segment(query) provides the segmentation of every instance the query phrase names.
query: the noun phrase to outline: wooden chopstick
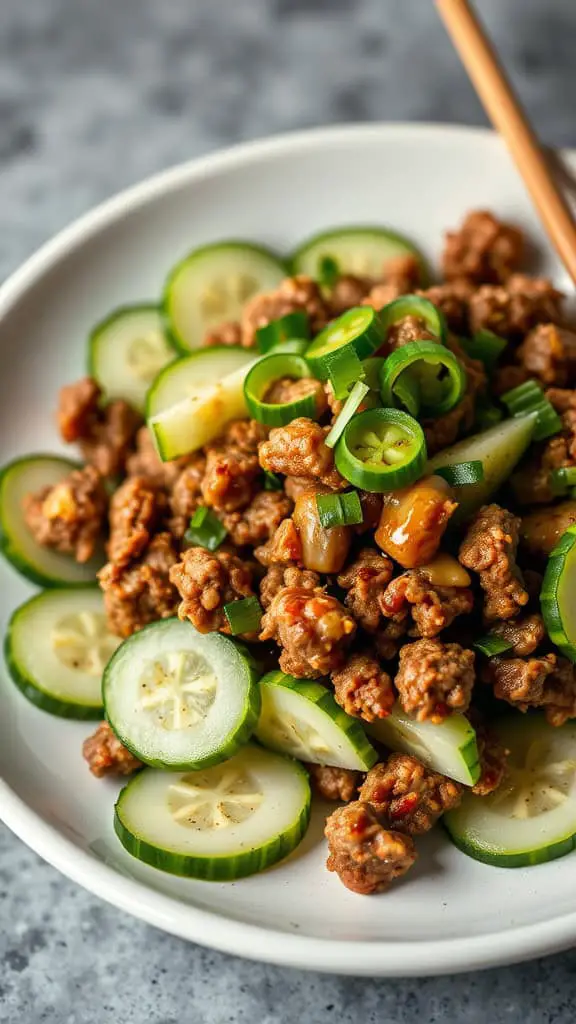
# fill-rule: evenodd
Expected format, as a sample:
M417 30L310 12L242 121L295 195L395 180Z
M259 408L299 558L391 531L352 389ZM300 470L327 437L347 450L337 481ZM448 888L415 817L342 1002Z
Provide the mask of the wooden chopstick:
M554 180L540 144L483 28L467 0L436 0L436 5L489 118L504 139L536 207L549 238L576 285L576 222L566 199Z

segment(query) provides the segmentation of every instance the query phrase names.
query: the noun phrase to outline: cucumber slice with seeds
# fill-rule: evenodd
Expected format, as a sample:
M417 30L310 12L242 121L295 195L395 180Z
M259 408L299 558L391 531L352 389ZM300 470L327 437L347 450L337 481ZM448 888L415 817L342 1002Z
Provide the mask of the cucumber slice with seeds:
M116 804L114 826L119 839L130 854L159 869L177 875L212 881L229 881L257 873L284 858L298 846L308 828L311 796L307 773L297 762L249 745L223 764L200 771L181 773L146 769L133 778L122 791Z
M320 278L323 261L328 259L334 262L340 275L350 274L382 279L384 263L401 256L412 255L416 257L421 267L422 283L427 282L428 276L425 260L417 248L405 237L385 228L365 226L349 226L328 231L314 236L308 240L295 251L290 260L291 271L296 274L305 274L316 279Z
M491 725L503 745L509 750L508 770L500 786L492 795L481 797L466 793L460 806L444 816L444 823L454 844L470 857L491 865L508 868L523 867L546 862L571 852L576 845L576 723L568 723L561 727L552 727L538 714L522 716L515 714Z
M102 676L107 663L121 641L107 629L102 593L97 587L45 591L33 597L14 612L9 623L5 641L5 657L12 679L30 701L43 710L61 717L86 720L103 718Z
M481 775L475 731L469 721L462 715L452 715L440 724L416 721L405 714L397 703L388 718L372 723L366 723L365 727L369 735L394 751L412 754L429 767L467 786L473 786Z
M217 383L235 371L254 361L254 354L249 350L233 346L215 346L210 348L202 349L187 356L174 361L160 372L151 385L146 398L146 416L151 417L167 410L172 406L192 396L201 390Z
M272 252L263 247L240 241L230 241L205 246L193 251L171 270L164 289L163 305L170 332L177 347L184 353L199 347L207 331L224 322L240 320L245 303L256 294L275 289L287 274L285 266Z
M126 747L146 764L169 769L206 767L229 758L249 739L259 714L260 702L255 663L245 648L221 634L200 634L190 623L174 619L165 619L151 624L124 641L109 662L104 675L103 692L106 715L114 731Z
M116 310L94 328L89 338L89 373L99 384L108 400L123 399L139 411L144 412L147 390L162 368L175 359L176 353L166 334L160 311L156 306L150 304L124 307Z
M322 684L298 679L278 671L268 673L260 682L262 707L255 735L264 746L307 762L363 771L367 771L377 760L377 754L365 735L360 723L345 713L336 702L331 692Z
M32 582L40 587L84 586L95 582L96 574L103 564L103 557L95 557L85 564L78 564L71 555L62 554L40 545L34 539L28 529L24 520L22 504L26 495L57 484L74 470L79 468L78 463L57 456L37 454L15 459L4 467L0 474L0 550L15 569Z

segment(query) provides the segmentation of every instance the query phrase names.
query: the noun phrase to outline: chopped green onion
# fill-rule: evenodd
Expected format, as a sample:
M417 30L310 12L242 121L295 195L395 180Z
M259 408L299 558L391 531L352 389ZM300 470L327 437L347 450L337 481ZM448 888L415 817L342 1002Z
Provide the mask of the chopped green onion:
M460 338L459 341L462 348L468 356L483 363L488 373L491 374L494 370L499 359L508 344L507 340L487 329L481 329L474 334L473 338Z
M264 490L269 491L281 491L283 488L283 483L280 477L275 473L268 471L264 471Z
M386 338L390 329L402 320L409 316L417 318L423 322L427 331L439 339L437 340L444 345L447 334L446 322L442 312L427 299L421 296L409 294L400 297L387 304L380 312L381 323L384 331L384 338Z
M364 369L355 351L351 347L336 351L329 359L327 365L329 378L336 398L342 400L347 398L354 384L364 377Z
M546 398L542 389L535 381L531 380L508 391L501 396L501 400L507 407L512 417L516 417L533 414L537 417L533 436L533 441L541 441L561 431L562 427L562 421L550 401Z
M310 377L310 370L304 358L296 354L284 353L274 353L264 357L252 366L244 381L244 397L250 415L256 420L270 426L283 426L298 417L317 418L317 398L314 392L307 394L290 402L278 403L266 401L265 397L274 383L284 378L301 379Z
M474 426L475 431L480 431L488 429L502 421L503 417L503 410L487 399L479 399L476 404Z
M302 311L295 311L269 323L256 331L256 341L259 352L265 354L277 344L291 339L308 339L310 335L309 315Z
M554 496L559 497L564 496L570 492L572 488L576 486L576 467L561 467L551 471L549 477L550 488Z
M324 256L318 262L317 278L321 286L331 290L337 282L340 276L340 270L337 262L332 256Z
M466 373L461 363L450 350L432 341L414 341L402 346L390 354L381 368L381 393L383 402L386 406L395 407L401 402L414 417L421 412L423 416L438 416L450 411L462 399L466 386Z
M304 355L309 343L307 340L293 338L288 340L283 341L276 344L269 350L268 355L275 355L284 353L300 355Z
M203 547L210 551L215 551L223 541L228 532L212 510L205 506L197 508L191 520L190 525L184 536L184 540L190 545Z
M251 597L227 603L223 608L232 635L251 634L259 631L263 612L260 603L256 597Z
M353 351L360 360L371 356L381 343L383 335L379 314L370 306L352 307L331 323L313 340L308 348L306 355L315 376L322 380L328 379L330 362L338 351Z
M335 464L341 475L356 487L373 492L383 493L409 485L423 474L427 458L425 437L421 427L414 418L399 410L378 408L365 411L355 416L347 425L335 449Z
M369 391L369 387L362 381L357 381L354 385L343 407L337 417L330 431L326 437L325 442L326 446L330 448L334 447L341 436L345 428L356 412Z
M358 524L363 522L363 514L360 500L356 491L351 491L338 494L316 494L316 505L321 526L326 529Z
M450 485L456 487L476 484L482 482L484 478L484 469L482 461L478 460L451 464L434 470L435 475L439 475Z
M362 361L362 365L364 369L364 382L368 385L369 389L380 394L380 374L381 368L385 361L385 357L371 357Z
M497 635L490 633L473 642L472 646L479 652L489 657L501 654L512 649L514 644Z

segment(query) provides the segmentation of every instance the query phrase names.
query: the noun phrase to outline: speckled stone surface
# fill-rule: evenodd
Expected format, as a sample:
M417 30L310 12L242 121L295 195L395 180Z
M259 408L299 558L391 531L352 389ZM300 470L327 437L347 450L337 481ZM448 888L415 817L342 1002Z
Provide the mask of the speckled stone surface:
M292 128L337 121L391 119L484 122L480 108L428 0L0 0L0 276L5 276L47 238L93 204L158 169L233 142ZM567 1024L575 1019L576 951L526 965L448 979L393 981L339 979L248 963L185 944L149 928L102 903L58 875L0 826L0 1020L15 1024L224 1024L268 1024L350 1022L384 1024L450 1022L463 1024ZM576 5L570 0L480 0L480 7L543 137L553 145L576 143L574 55Z

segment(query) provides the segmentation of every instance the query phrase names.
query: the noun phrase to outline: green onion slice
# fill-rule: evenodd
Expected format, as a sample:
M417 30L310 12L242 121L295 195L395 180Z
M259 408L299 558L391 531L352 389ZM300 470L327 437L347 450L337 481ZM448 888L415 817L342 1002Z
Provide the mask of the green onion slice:
M369 387L362 381L357 381L354 385L343 407L337 417L330 431L326 437L325 442L326 446L332 448L336 445L349 421L350 421L369 392Z
M516 417L533 414L537 417L533 436L533 441L541 441L561 431L562 427L561 419L539 385L535 381L531 380L508 391L501 396L502 401L508 409L512 417Z
M479 398L476 403L475 413L474 428L474 432L482 431L490 428L501 422L503 418L503 411L498 406L486 399Z
M338 494L320 494L316 495L317 510L321 526L326 529L358 524L363 522L363 513L359 497L356 491L351 491Z
M371 306L358 306L349 310L328 325L310 344L306 356L315 375L322 380L328 379L330 362L337 351L350 348L360 360L368 357L379 347L384 336L378 313Z
M185 542L192 546L200 546L214 552L221 544L227 535L227 531L214 512L206 506L200 506L195 512L191 520L190 525L184 536Z
M232 635L248 634L258 632L260 628L260 624L263 612L260 603L256 597L251 597L227 603L223 608Z
M283 481L278 475L270 471L264 471L264 490L269 491L281 491L283 488Z
M274 353L261 358L249 371L244 382L244 397L250 415L258 421L271 426L282 426L299 417L317 418L317 401L314 393L305 395L293 401L284 403L273 403L264 401L264 397L274 382L284 378L301 379L310 377L310 370L305 359L301 355L286 353Z
M474 359L481 361L490 375L493 372L500 357L507 346L507 340L487 329L481 329L475 333L472 338L460 338L459 343L468 356Z
M362 361L362 365L364 370L364 375L363 379L371 391L377 392L379 397L380 391L380 371L385 361L385 357L371 357Z
M336 398L342 400L348 397L354 384L363 378L364 374L363 366L354 350L349 348L345 348L338 351L328 360L328 375Z
M347 425L335 449L335 462L340 474L357 488L382 493L409 485L423 474L427 459L425 436L420 426L414 418L398 409L371 409L355 416Z
M380 311L380 317L385 339L391 327L392 327L408 316L413 316L423 321L428 332L434 335L443 345L446 341L447 329L444 315L429 300L421 296L409 294L399 297L388 304Z
M451 410L462 399L466 386L466 373L461 363L450 350L432 341L414 341L402 346L390 354L381 368L381 393L384 404L390 406L404 405L413 416L421 414L428 417L441 415Z
M256 331L256 340L259 353L266 354L272 348L278 344L293 339L310 339L310 326L308 314L302 311L295 311L269 323Z
M482 461L478 460L464 462L451 464L434 470L434 474L443 477L449 485L456 487L476 484L482 482L484 478L484 469Z
M484 654L487 658L504 653L512 649L514 644L497 635L489 633L473 642L472 646L480 653Z
M317 279L320 285L328 289L332 289L337 282L340 276L340 270L337 262L332 256L324 256L318 262Z
M576 467L561 467L551 471L549 477L550 488L554 496L559 497L564 496L570 492L576 485Z

